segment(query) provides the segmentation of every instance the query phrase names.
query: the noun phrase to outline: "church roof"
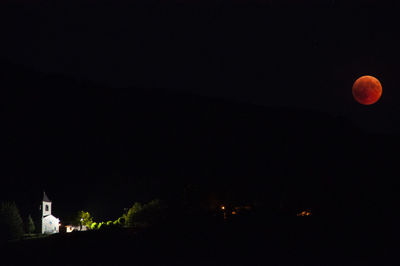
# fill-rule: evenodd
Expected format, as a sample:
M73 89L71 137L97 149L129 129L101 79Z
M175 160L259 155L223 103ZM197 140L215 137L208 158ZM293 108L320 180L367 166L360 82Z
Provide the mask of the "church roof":
M46 202L51 202L49 198L47 196L45 192L43 192L43 201Z
M49 219L54 220L60 221L58 220L60 219L56 217L50 214L50 215L45 216L44 215L43 220L51 220Z

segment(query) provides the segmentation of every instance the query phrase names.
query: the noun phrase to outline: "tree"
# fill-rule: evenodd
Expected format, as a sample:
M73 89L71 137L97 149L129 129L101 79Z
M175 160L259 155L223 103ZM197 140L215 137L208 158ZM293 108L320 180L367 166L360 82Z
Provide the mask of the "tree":
M142 209L142 204L138 202L135 202L134 204L128 211L125 218L125 223L127 227L133 227L136 225L135 222L135 217Z
M163 218L164 214L165 208L159 199L155 199L146 204L141 204L137 202L129 209L126 215L125 219L126 226L131 227L142 226L146 226L154 224L159 222Z
M80 225L81 224L87 227L87 228L91 228L91 226L93 222L93 216L92 218L89 212L81 211L78 214L76 219L75 222L76 225Z
M154 199L148 203L143 206L142 210L138 214L136 218L136 222L141 225L151 225L159 223L164 217L163 217L165 213L165 207L160 200L156 199Z
M16 240L21 238L24 232L23 223L20 213L15 203L16 202L1 202L0 205L0 240Z
M28 215L28 217L26 223L26 232L30 234L34 233L35 231L35 225L33 220L31 216L32 215Z

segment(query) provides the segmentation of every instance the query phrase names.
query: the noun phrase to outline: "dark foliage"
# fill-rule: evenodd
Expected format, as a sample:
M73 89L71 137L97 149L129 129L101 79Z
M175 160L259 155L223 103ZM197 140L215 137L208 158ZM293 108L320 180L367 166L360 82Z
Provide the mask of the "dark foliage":
M26 229L25 230L26 232L31 234L34 233L36 228L33 220L31 216L32 215L28 215L27 221L26 221L25 225Z
M20 239L24 232L23 226L23 222L18 209L15 202L1 202L0 205L0 241L15 240Z
M147 226L156 224L162 221L166 214L166 208L160 200L155 199L146 204L141 204L137 202L130 208L126 216L126 225L129 227Z

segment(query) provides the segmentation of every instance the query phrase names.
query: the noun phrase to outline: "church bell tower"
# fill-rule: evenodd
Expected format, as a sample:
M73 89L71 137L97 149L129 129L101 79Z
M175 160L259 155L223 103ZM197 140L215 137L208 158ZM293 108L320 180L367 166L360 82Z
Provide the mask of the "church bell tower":
M51 215L51 205L52 203L47 196L45 192L43 192L43 197L41 209L42 209L42 219L47 216L50 215Z
M52 215L52 203L47 196L45 192L43 192L43 196L42 203L40 206L41 212L41 233L44 234L49 234L58 233L59 231L59 224L60 220Z

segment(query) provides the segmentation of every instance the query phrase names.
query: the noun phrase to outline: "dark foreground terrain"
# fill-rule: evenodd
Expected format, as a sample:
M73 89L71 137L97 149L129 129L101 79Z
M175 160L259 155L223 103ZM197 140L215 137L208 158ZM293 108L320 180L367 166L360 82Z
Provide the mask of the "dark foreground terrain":
M300 217L291 220L247 221L212 222L199 219L195 221L181 220L139 231L126 229L59 234L40 239L27 240L7 244L3 252L1 265L34 265L38 264L53 265L396 265L396 235L395 224L377 222L356 220L328 221L313 217Z

